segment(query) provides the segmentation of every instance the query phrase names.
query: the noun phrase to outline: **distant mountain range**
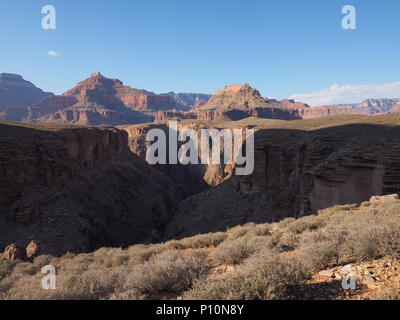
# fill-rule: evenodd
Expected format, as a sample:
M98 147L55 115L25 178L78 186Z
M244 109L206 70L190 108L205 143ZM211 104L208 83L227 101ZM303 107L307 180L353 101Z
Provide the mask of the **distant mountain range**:
M386 99L368 99L362 102L363 103L352 104L336 105L341 106L356 110L363 114L373 115L376 114L395 113L400 111L400 98L396 99L390 99L384 98Z
M356 114L371 115L400 112L400 99L370 99L358 104L351 104L315 107L311 107L306 104L287 99L279 101L275 99L262 97L259 91L253 88L248 84L236 84L227 86L221 90L216 91L213 95L197 93L174 93L156 94L150 91L136 89L124 85L120 80L107 78L98 72L92 74L89 78L80 82L73 88L61 95L45 92L24 79L19 75L4 73L0 74L0 119L18 121L72 123L87 125L117 125L132 124L166 120L175 118L182 119L192 119L212 121L239 120L250 117L290 120L316 118L336 114Z
M54 94L47 92L45 92L38 88L30 82L26 81L20 75L5 73L0 73L0 111L8 107L22 107L30 105L39 101L49 96L51 96Z

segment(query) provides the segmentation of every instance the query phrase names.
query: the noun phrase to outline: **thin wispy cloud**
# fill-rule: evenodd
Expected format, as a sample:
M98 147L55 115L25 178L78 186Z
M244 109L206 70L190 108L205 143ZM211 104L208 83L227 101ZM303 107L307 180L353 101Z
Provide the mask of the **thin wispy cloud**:
M60 55L60 53L56 51L51 50L47 52L48 56L52 56L55 57Z
M344 86L334 85L330 87L316 92L295 94L289 98L306 103L312 106L318 106L334 104L356 103L361 102L366 99L383 98L400 98L400 82L396 82L379 85L346 85Z

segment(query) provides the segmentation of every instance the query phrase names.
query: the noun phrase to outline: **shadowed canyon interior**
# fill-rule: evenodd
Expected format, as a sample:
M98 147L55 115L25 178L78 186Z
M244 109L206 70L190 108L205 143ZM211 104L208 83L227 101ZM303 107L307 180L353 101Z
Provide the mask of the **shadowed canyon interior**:
M290 121L262 119L247 119L243 121L212 123L190 120L179 122L179 128L243 128L249 125L255 129L255 170L250 176L234 176L234 165L201 165L149 166L144 159L146 147L145 135L153 126L168 130L164 123L114 127L85 127L51 124L28 124L1 122L0 127L0 232L0 246L4 247L12 241L26 245L34 238L43 244L51 254L62 254L66 252L88 252L103 246L126 246L136 243L145 243L215 231L222 231L229 227L250 222L260 223L313 214L332 205L363 202L374 195L398 193L400 186L400 160L398 143L400 136L400 115L395 114L371 117L355 115L343 115L317 119Z

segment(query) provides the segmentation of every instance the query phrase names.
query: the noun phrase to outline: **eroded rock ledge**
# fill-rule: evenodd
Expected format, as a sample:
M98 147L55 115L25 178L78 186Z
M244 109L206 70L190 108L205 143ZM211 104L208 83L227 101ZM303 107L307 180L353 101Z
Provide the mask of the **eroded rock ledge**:
M46 248L48 254L61 254L69 251L78 252L90 251L103 246L123 246L135 243L150 242L159 239L161 232L170 218L170 212L174 204L174 189L169 179L159 171L152 168L132 154L128 147L128 137L126 132L110 127L87 128L82 127L47 125L24 125L5 122L0 122L0 249L13 242L25 246L33 239L40 241Z

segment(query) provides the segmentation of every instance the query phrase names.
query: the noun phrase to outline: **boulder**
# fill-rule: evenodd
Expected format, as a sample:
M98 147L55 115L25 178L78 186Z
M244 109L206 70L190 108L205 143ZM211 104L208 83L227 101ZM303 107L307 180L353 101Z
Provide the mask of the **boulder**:
M26 248L26 254L27 258L34 258L42 254L43 254L43 249L41 245L38 241L31 241L27 247Z
M7 246L2 255L0 256L4 259L11 260L26 260L26 253L24 248L15 244L10 244L12 245Z

